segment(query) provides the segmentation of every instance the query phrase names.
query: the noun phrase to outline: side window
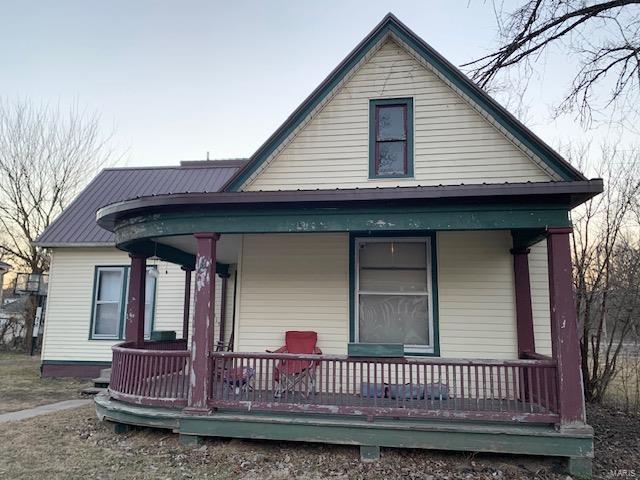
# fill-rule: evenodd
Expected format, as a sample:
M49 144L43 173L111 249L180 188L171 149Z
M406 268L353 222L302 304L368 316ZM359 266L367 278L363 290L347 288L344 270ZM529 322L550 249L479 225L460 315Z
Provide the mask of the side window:
M386 178L413 177L413 99L386 99L384 100L370 100L370 167L369 178Z
M124 297L123 293L126 283L126 272L125 267L97 267L95 277L93 307L93 320L92 325L91 338L100 339L120 339L121 326L124 313Z
M123 338L127 306L127 297L129 277L129 266L105 266L103 267L96 267L95 272L90 339L103 340L118 340ZM145 338L149 338L154 325L155 317L155 307L156 287L158 274L156 266L147 267L145 302L145 315L144 324Z

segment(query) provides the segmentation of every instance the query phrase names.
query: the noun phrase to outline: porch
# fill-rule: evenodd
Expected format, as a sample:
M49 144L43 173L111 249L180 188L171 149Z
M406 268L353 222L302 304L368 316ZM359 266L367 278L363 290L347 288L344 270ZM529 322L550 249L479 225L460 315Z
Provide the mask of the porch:
M521 187L484 197L479 186L465 197L459 186L454 200L427 198L439 188L388 192L259 192L139 199L105 208L97 214L101 226L115 230L120 247L130 252L131 264L125 343L113 348L112 378L108 396L96 400L100 416L119 423L165 426L179 432L184 441L197 441L204 435L336 442L362 445L364 457L381 445L555 455L572 458L575 464L588 464L592 451L591 429L585 424L576 318L572 299L569 209L599 187L583 187L587 193L566 192L561 184L523 196ZM182 340L150 343L144 339L145 273L149 256L181 264L186 271ZM549 348L543 355L536 349L529 263L530 247L545 242ZM265 353L282 343L286 330L317 330L324 354ZM482 290L490 273L496 277L487 302L500 301L499 321L480 309L455 311L474 292L463 281L470 273L469 261L477 259L471 288ZM451 339L438 330L438 317L447 301L449 319L456 318L456 341L461 355L452 355ZM305 374L284 389L276 372L284 362L304 364ZM217 294L225 300L231 287L234 301L222 304L226 312L240 310L240 324L227 331L227 315L213 313ZM481 238L487 248L467 257L451 240L456 236L472 244ZM471 326L492 325L482 334L486 349L477 346ZM386 254L403 259L386 264ZM290 302L291 290L301 298ZM386 194L394 200L381 204ZM436 244L444 245L439 257Z

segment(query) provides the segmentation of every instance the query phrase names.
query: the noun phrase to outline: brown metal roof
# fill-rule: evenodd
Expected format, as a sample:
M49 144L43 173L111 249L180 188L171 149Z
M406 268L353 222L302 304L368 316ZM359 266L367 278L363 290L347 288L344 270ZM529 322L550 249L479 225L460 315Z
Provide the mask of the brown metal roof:
M449 185L406 187L345 189L323 190L217 192L205 194L199 193L160 195L113 203L102 208L96 213L98 223L111 230L118 220L139 213L151 214L163 211L187 211L191 209L212 208L226 208L242 206L258 206L262 208L270 205L319 204L326 206L353 205L374 202L383 202L389 206L392 202L415 203L446 203L457 202L474 203L499 201L520 203L553 202L572 208L582 203L603 191L602 178L583 181L559 182L532 182L493 184Z
M96 211L106 205L127 200L158 195L217 192L243 164L242 160L224 161L191 162L187 165L171 167L144 167L104 169L93 180L38 238L35 244L45 247L76 245L81 246L114 245L114 237L112 233L100 227L96 222Z

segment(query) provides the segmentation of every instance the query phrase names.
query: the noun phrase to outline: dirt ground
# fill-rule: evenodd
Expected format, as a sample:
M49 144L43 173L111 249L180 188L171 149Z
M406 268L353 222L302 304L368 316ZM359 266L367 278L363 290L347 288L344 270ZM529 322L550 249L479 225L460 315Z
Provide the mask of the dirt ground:
M37 406L80 397L80 390L85 387L90 386L90 382L72 379L41 379L39 373L40 360L38 355L32 357L22 354L0 352L0 413L5 413L30 408Z

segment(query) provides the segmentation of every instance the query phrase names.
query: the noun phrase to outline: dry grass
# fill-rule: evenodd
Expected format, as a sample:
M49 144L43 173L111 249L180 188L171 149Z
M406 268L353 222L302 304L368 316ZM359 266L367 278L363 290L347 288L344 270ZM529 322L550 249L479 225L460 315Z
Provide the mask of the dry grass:
M339 479L414 479L433 480L442 478L455 479L566 479L566 475L554 472L555 465L553 460L514 456L478 455L395 449L384 450L381 462L364 464L360 462L357 447L280 442L209 439L200 447L180 447L176 435L166 430L138 429L124 435L116 435L96 419L92 406L0 425L0 436L6 446L0 456L0 478L23 479L44 478L48 480L63 479L258 479L262 480L298 478L312 480L328 478Z
M80 397L79 390L91 384L85 380L67 379L41 379L39 373L39 356L30 357L26 355L2 352L0 356L0 413L15 411L64 400Z

